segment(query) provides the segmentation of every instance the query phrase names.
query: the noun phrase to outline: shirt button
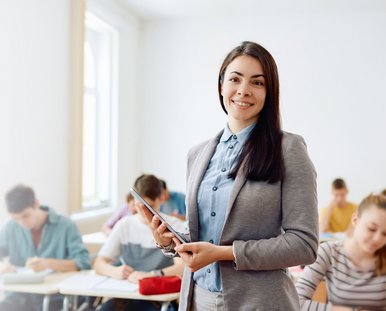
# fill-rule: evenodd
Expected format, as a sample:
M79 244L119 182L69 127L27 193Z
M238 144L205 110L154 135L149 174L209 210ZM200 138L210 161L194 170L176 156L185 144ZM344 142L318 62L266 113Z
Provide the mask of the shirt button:
M237 139L237 136L235 135L233 135L233 139Z
M221 172L225 172L226 170L226 168L222 168L221 171Z
M231 145L227 148L232 149L235 147L232 145Z
M215 212L211 212L211 216L215 217L214 216L217 214Z
M211 273L211 270L209 269L205 270L208 272L206 273Z
M212 239L208 241L210 242L209 243L213 244L214 242Z
M214 191L216 191L218 189L215 185L212 189Z

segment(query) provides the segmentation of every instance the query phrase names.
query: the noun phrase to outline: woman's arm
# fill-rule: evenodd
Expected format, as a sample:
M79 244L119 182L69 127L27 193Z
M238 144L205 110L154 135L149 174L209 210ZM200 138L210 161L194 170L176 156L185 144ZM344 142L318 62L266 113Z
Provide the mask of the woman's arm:
M281 226L284 233L274 237L265 239L244 241L245 240L237 240L233 242L233 249L235 257L235 269L240 270L273 270L292 266L312 264L315 261L318 247L318 214L317 207L316 174L314 167L308 156L304 141L300 136L294 135L290 135L287 139L286 143L283 148L283 153L285 169L285 176L281 186Z

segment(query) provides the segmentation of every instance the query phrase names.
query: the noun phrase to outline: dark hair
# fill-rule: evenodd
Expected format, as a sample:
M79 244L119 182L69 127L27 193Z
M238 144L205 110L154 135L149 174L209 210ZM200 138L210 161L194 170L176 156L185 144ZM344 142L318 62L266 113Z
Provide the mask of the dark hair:
M382 190L381 194L385 196L386 196L386 189Z
M335 179L332 183L332 188L335 190L347 189L347 188L346 184L344 180L340 178Z
M30 207L34 207L36 201L35 194L32 188L21 184L15 186L7 192L5 198L7 209L9 213L20 213L25 209Z
M161 179L159 179L160 182L163 190L167 190L167 185L165 181Z
M161 196L162 192L161 184L159 180L156 176L149 174L143 174L137 178L134 184L134 187L138 193L142 196L149 198L152 200L155 200Z
M237 163L233 170L230 172L229 177L235 178L240 169L244 164L244 173L248 179L258 181L265 181L269 183L274 183L283 179L284 175L284 166L282 154L282 135L279 105L279 82L277 66L272 56L265 48L258 44L253 42L245 41L231 51L224 60L219 72L218 81L218 90L220 102L223 109L227 114L221 93L223 79L226 70L229 64L236 58L240 56L249 56L258 60L262 66L265 79L266 89L266 96L263 109L260 112L258 121L244 145Z
M369 207L373 205L386 211L386 196L382 195L378 195L370 194L370 195L363 199L358 208L358 216L360 217L364 210L368 209ZM386 273L386 245L381 248L381 249L377 250L375 254L376 258L376 271L377 275L385 275Z

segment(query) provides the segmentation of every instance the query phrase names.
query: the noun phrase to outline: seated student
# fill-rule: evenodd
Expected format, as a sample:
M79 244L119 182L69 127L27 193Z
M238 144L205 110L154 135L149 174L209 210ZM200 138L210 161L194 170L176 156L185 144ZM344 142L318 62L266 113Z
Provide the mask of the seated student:
M102 231L107 235L111 234L112 229L119 220L125 216L130 215L136 214L136 210L134 206L134 200L133 196L129 193L126 197L126 204L115 212L112 215L106 222L102 227Z
M16 185L6 195L6 204L11 220L5 224L0 233L0 273L14 272L17 267L27 266L36 271L51 269L55 271L73 271L90 268L90 261L87 250L83 244L81 236L75 224L70 220L62 215L56 214L54 210L39 203L32 188L22 185ZM44 295L16 293L8 293L0 304L0 310L41 310ZM62 307L62 297L58 295L51 298L50 309L56 310ZM4 260L7 256L9 260Z
M340 232L345 232L349 229L350 225L351 216L357 210L357 205L347 201L348 189L344 180L339 178L333 181L332 186L332 199L329 205L321 210L320 219L320 233L329 232L333 233Z
M97 273L119 279L127 279L128 281L135 282L145 277L161 275L181 275L184 267L181 258L169 258L164 256L156 246L150 229L141 213L137 213L123 218L115 225L107 241L101 249L94 263L94 268ZM155 210L159 210L162 189L159 180L153 175L142 175L135 182L134 187L137 191ZM102 311L111 310L160 310L160 303L141 300L131 300L111 299L102 306ZM163 214L162 216L177 230L181 231L185 230L183 222L176 218ZM113 265L119 260L123 264L119 266ZM138 201L135 205L141 205Z
M161 204L160 211L166 214L174 216L182 220L186 220L185 194L179 192L171 191L168 190L166 182L164 180L160 180L163 189L162 191Z
M386 196L380 195L369 195L360 204L357 212L352 216L353 232L352 236L343 241L326 242L320 245L317 258L315 263L306 267L296 286L301 304L302 310L338 310L342 311L361 310L386 310ZM328 303L324 304L311 300L316 287L325 277L326 278Z

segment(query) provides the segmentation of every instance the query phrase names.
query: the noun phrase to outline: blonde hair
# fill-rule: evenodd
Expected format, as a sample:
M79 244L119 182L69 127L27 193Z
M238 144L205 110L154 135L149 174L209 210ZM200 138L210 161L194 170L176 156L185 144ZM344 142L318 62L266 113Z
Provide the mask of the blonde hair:
M381 194L380 195L374 194L370 194L370 195L363 199L358 208L358 216L360 217L363 211L367 209L371 206L376 206L379 208L386 210L386 196ZM377 250L375 254L376 256L376 271L377 275L385 275L386 273L386 245L381 248L381 249Z

